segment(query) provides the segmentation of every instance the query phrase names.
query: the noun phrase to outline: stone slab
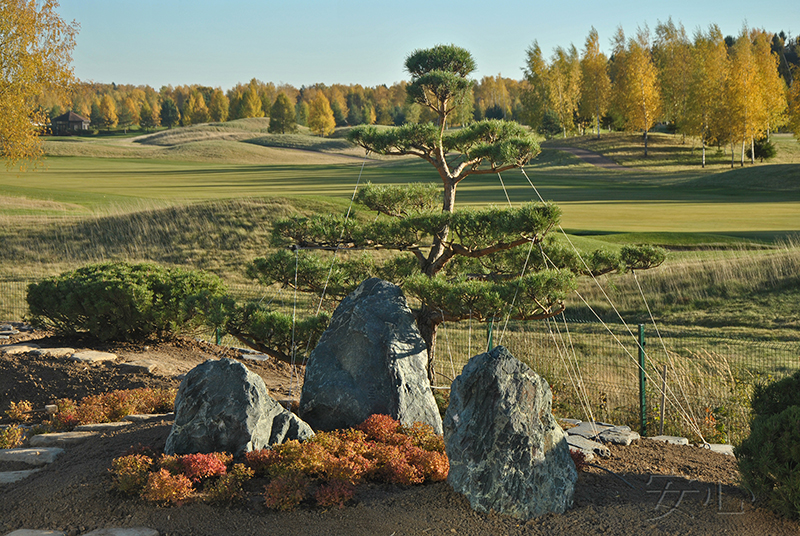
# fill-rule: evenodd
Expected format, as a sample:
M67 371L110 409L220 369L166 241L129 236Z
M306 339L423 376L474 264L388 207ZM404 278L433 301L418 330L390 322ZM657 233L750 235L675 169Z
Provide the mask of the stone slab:
M606 443L611 443L619 445L628 446L634 441L640 439L640 433L633 431L627 426L616 426L599 433L599 439Z
M606 458L611 456L610 450L604 444L585 438L585 437L569 434L566 439L569 446L580 450L586 455L590 454Z
M0 346L0 353L4 353L10 355L14 355L32 352L40 348L37 344L29 343L18 343L16 344L6 345Z
M72 356L72 360L80 362L91 363L98 363L110 361L116 361L118 357L116 354L91 350L75 352Z
M663 435L653 436L648 438L656 441L660 441L665 443L677 445L689 445L688 439L683 437Z
M245 359L253 361L268 361L271 357L265 354L249 354L245 353L240 356L241 359Z
M95 423L76 426L73 431L80 431L78 432L87 431L103 431L116 430L128 426L133 423L129 421L118 421L120 422L99 423Z
M604 423L594 422L581 422L574 427L567 430L570 436L576 435L577 436L581 436L587 439L593 440L601 433L609 429L613 428L613 425L609 425Z
M6 449L0 450L0 462L21 462L36 466L44 465L53 462L57 456L63 453L64 449L52 447L54 448L26 448Z
M24 479L41 470L40 467L36 469L17 471L12 471L0 472L0 484L9 484L17 482Z
M72 356L76 351L74 348L61 347L59 348L41 348L32 352L36 355L42 356L46 356L60 358L64 358Z
M89 438L97 435L97 432L83 431L77 432L69 432L42 434L36 435L30 438L29 443L30 447L51 447L55 446L59 447L63 446L72 445L82 442Z
M131 528L107 528L97 529L83 534L82 536L159 536L159 532L157 530L145 527L133 527Z
M726 455L734 456L734 446L729 444L707 444L705 445L699 445L702 447L707 448L712 451Z
M135 422L161 421L174 419L174 413L168 413L166 414L138 414L128 415L122 418L124 421Z
M573 427L578 425L584 422L578 419L566 418L562 418L557 420L560 422L563 422L573 426Z
M125 362L117 364L117 368L122 372L127 373L140 373L153 374L158 367L158 362L147 360L135 360L133 361Z
M8 536L65 536L65 533L60 531L41 530L31 529L18 529L5 535Z

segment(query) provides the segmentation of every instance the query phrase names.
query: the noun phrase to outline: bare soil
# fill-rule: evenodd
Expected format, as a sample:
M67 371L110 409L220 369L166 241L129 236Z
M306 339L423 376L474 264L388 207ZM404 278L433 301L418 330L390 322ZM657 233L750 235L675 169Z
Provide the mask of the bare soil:
M611 447L612 457L594 461L604 469L590 467L578 476L573 507L562 515L548 515L526 522L494 513L476 513L465 498L443 483L410 487L372 484L361 487L352 503L341 509L326 509L306 504L291 512L268 511L262 504L263 481L251 481L246 502L238 506L223 508L196 502L169 508L155 506L111 492L110 461L139 444L162 450L172 423L168 422L135 424L123 430L106 433L70 448L53 463L19 483L0 486L0 534L22 528L62 530L73 536L96 528L148 526L165 535L251 535L255 534L308 535L428 535L433 534L494 535L597 534L620 535L750 534L791 535L800 534L800 523L785 520L760 506L740 485L735 459L697 447L673 446L646 439L627 447ZM31 354L0 355L0 412L4 414L11 401L30 400L37 408L63 397L75 398L125 388L177 386L181 375L205 360L223 357L239 358L240 352L185 339L141 345L90 345L94 349L113 351L123 360L156 359L161 365L154 374L122 374L111 365L84 365L57 358L36 357ZM303 372L281 363L242 361L263 378L276 399L297 399ZM17 338L33 338L40 346L88 348L88 341L55 339L42 333ZM21 469L15 464L0 465L0 471Z

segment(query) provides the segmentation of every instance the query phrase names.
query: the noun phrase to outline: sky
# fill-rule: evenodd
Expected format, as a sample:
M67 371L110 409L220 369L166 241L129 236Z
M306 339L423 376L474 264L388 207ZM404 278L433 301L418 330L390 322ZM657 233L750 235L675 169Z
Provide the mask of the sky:
M60 0L58 11L64 19L81 24L72 60L76 76L83 81L152 86L197 84L225 89L254 79L299 87L317 83L374 86L408 80L403 65L406 57L415 50L441 44L454 44L470 50L478 66L472 77L494 76L521 79L527 50L536 40L546 58L551 56L555 47L573 44L580 51L591 28L596 28L606 53L610 51L610 40L620 25L629 38L646 25L653 32L657 24L669 20L683 24L690 36L698 29L706 30L710 24L717 24L725 35L737 35L744 25L796 36L800 31L800 0L774 0L762 3L749 0L678 0L655 2L641 0L580 1L490 0L431 1L333 0Z

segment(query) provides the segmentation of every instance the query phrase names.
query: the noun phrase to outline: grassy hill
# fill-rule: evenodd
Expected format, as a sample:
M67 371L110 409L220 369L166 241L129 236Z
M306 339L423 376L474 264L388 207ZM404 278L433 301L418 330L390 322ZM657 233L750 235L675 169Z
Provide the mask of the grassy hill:
M271 221L291 213L345 212L357 182L400 183L441 180L427 163L414 159L364 158L364 153L344 140L342 130L329 139L313 136L305 129L290 135L268 134L268 119L250 119L164 130L147 134L47 139L45 147L48 156L38 171L0 170L0 273L4 277L40 277L91 262L112 259L147 260L211 270L233 283L246 283L243 266L268 250ZM800 249L791 238L800 234L800 144L785 135L775 136L779 152L775 163L730 167L729 155L716 155L706 169L700 168L696 143L668 134L653 134L651 156L644 160L639 137L614 133L604 134L599 141L589 137L558 139L545 143L541 154L525 168L527 177L517 170L498 176L471 177L459 186L458 201L461 205L500 205L538 200L538 195L557 202L563 211L562 226L579 249L618 248L627 243L654 243L672 250L668 264L645 274L661 315L674 321L689 319L699 325L740 325L755 329L795 329L779 319L790 315L796 270L792 274ZM626 167L621 170L598 169L557 148L566 144L599 152ZM633 291L631 280L619 277L609 282L623 291L618 300L634 316L642 306L624 301ZM709 283L708 267L726 278ZM592 303L601 303L588 286L584 287ZM359 217L372 217L362 210Z

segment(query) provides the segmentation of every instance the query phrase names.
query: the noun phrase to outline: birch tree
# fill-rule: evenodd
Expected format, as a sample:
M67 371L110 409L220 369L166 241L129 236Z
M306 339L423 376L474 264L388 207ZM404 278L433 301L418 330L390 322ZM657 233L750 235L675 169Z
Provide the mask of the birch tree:
M686 111L691 73L691 47L690 42L682 25L676 25L671 18L665 23L659 23L656 27L656 37L653 49L653 55L658 71L659 86L661 90L663 106L663 117L666 122L672 124L676 131L681 130Z
M600 123L603 116L607 111L610 97L611 84L608 72L608 59L600 49L598 33L593 26L587 37L583 53L580 61L581 75L580 103L579 108L581 116L593 119L598 140L600 136Z
M687 134L699 137L702 145L702 168L706 163L706 147L711 143L723 141L725 136L722 115L724 111L721 98L725 90L726 80L729 70L727 48L722 34L718 26L712 25L706 33L698 31L695 35L691 53L690 76L686 113L683 129Z
M648 132L655 124L661 113L661 100L658 83L658 73L651 54L649 32L646 27L638 30L635 38L630 38L624 46L624 35L620 27L615 40L614 75L612 84L613 100L617 112L622 119L627 130L642 132L644 141L644 155L648 156Z
M69 23L62 19L56 11L60 4L54 0L45 0L38 2L23 0L3 0L0 4L0 157L6 160L7 168L21 161L35 162L42 154L38 133L47 120L46 111L37 108L35 98L47 92L64 101L74 79L71 66L72 54L78 29L77 22Z
M546 82L550 108L555 111L561 125L563 137L566 138L567 130L574 129L574 117L578 110L578 105L581 94L581 70L577 50L572 44L568 50L561 47L556 47L547 71Z

